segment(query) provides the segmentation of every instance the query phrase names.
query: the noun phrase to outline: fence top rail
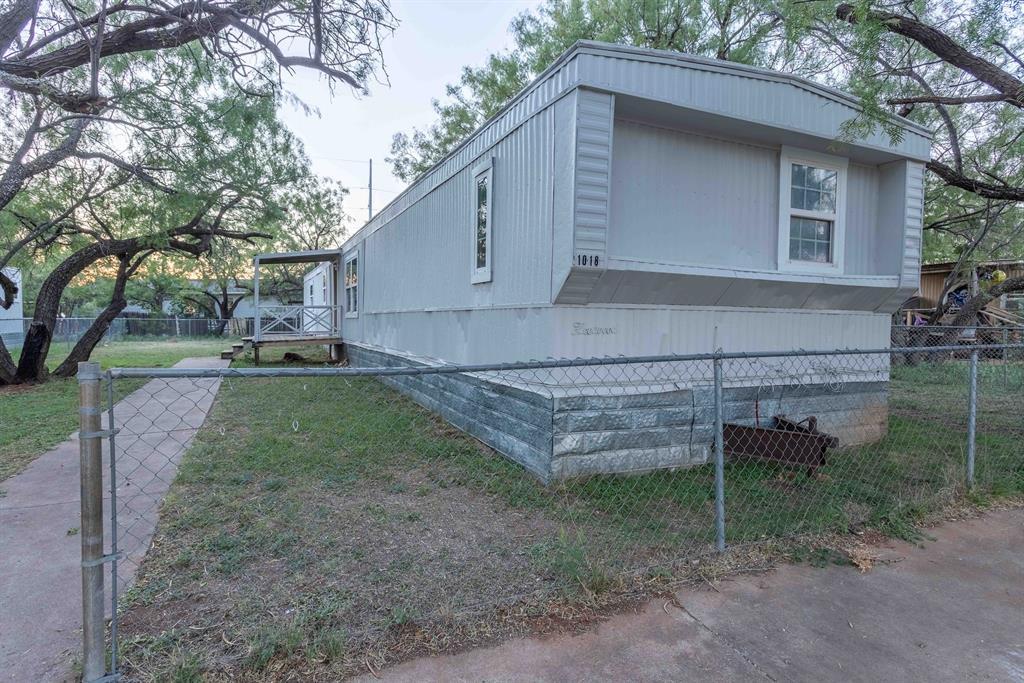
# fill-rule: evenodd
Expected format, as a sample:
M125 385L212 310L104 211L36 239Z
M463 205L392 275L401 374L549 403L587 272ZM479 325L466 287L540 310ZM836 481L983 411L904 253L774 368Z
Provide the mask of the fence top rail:
M951 331L958 330L1000 331L1004 330L1011 331L1017 331L1024 329L1024 325L1015 324L995 325L958 325L960 326L937 324L926 324L914 325L894 324L892 329L905 330L947 330Z
M1024 343L1016 344L993 344L968 346L955 345L873 349L801 350L749 352L721 352L681 355L627 356L545 360L510 363L397 367L368 367L362 368L342 367L260 368L113 368L106 371L109 378L202 378L225 377L303 377L326 376L392 376L506 371L639 364L772 358L871 355L907 355L917 353L934 353L976 351L1024 350Z

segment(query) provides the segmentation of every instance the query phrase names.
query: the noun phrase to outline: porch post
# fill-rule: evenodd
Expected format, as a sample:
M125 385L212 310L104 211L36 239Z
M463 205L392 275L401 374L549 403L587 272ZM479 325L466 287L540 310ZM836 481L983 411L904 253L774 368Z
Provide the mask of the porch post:
M261 339L261 323L260 300L260 283L259 274L260 260L258 255L254 259L254 322L253 341L258 343Z

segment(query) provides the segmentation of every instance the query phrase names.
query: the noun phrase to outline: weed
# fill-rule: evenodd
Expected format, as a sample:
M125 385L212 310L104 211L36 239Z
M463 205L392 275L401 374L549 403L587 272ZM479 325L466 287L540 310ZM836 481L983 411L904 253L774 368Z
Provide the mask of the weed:
M250 649L245 659L245 667L257 671L263 671L275 657L288 657L296 653L303 643L304 633L294 625L269 625L260 629L250 643Z

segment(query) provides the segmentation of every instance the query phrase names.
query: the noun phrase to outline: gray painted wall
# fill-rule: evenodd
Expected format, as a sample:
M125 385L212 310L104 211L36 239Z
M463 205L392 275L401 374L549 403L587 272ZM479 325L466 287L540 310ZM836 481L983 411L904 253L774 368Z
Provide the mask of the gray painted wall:
M618 119L615 123L612 206L608 257L650 262L774 270L777 235L779 156L778 150L671 130Z

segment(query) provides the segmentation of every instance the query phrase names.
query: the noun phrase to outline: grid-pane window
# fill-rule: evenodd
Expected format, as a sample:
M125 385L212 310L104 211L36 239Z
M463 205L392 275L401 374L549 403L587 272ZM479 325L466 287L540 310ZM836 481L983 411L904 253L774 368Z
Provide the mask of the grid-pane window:
M833 263L839 176L838 170L801 163L790 163L789 260L825 264Z
M815 211L835 212L838 172L834 170L819 168L794 162L792 166L791 181L791 208Z
M789 255L791 260L796 260L823 263L831 263L832 225L831 221L803 218L793 216L790 220L790 244Z
M358 312L358 283L359 279L358 264L358 256L353 256L345 262L344 275L345 305L346 315L354 314Z

